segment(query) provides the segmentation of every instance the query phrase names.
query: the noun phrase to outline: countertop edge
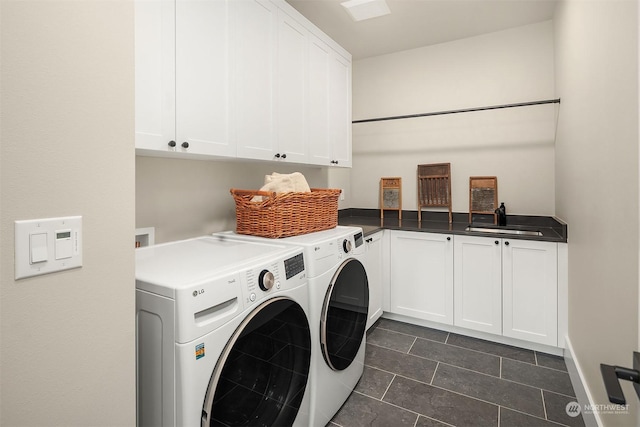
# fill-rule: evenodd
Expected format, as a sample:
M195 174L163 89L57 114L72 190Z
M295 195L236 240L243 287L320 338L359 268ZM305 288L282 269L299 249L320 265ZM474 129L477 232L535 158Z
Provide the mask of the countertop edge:
M372 216L348 215L342 213L338 219L338 224L346 226L357 226L362 228L365 237L382 230L395 230L472 236L481 237L503 238L534 241L543 241L561 243L567 243L567 224L553 217L540 217L543 224L532 224L530 218L526 216L526 228L534 227L541 232L543 236L519 235L500 233L469 231L464 230L469 226L468 222L454 221L450 224L446 221L429 220L425 221L419 221L415 219L381 218ZM518 224L518 216L510 216L511 224L517 228L525 226ZM490 225L485 223L474 224L481 227ZM550 226L554 223L558 225Z

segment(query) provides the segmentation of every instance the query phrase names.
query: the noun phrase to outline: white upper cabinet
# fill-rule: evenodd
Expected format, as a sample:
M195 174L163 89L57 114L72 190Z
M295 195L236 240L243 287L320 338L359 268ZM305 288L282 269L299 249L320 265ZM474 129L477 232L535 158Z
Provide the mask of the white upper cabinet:
M351 113L352 109L351 104L351 61L334 52L330 60L329 97L330 112L329 115L329 123L331 154L330 164L337 166L351 167L351 142L352 138L351 133L352 126L351 119Z
M140 153L167 155L193 154L223 156L235 156L235 147L230 130L230 52L228 47L229 35L229 1L159 0L159 1L136 1L136 42L135 46L136 62L135 78L136 86L136 147Z
M279 159L297 163L307 163L307 122L306 118L307 86L308 71L307 64L307 48L308 32L298 20L283 11L279 11L278 30L277 81L276 93L277 103L277 151L275 155Z
M236 156L231 129L230 105L231 93L231 52L229 48L230 34L230 2L225 0L209 1L187 0L176 0L176 134L177 150L185 150L191 153L220 156Z
M175 139L175 3L171 0L161 1L137 1L135 6L135 130L136 148L155 150L166 150L168 142Z
M345 58L319 38L312 35L309 41L309 93L307 106L308 110L309 130L309 162L313 164L350 167L351 163L351 60Z
M330 161L329 116L329 68L331 53L330 47L318 38L312 35L309 40L308 57L309 64L308 95L307 101L309 162L320 165L328 165Z
M136 148L138 154L191 157L234 157L247 159L274 160L305 164L351 166L351 56L283 0L137 0L136 5Z
M236 0L234 3L236 10L234 25L235 31L234 51L236 56L234 69L235 85L235 126L237 134L237 156L243 158L271 160L277 150L275 111L275 76L277 41L277 26L278 10L273 3L266 0Z

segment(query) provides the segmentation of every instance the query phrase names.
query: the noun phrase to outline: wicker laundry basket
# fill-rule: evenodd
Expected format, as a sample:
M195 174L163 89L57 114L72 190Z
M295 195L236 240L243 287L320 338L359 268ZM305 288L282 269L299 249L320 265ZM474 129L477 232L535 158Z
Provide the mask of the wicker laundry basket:
M277 194L272 192L233 189L229 190L236 203L236 233L272 238L279 238L300 235L333 228L337 226L338 212L338 200L341 189L322 189L312 188L310 192L294 192ZM255 196L263 196L261 201L251 201Z

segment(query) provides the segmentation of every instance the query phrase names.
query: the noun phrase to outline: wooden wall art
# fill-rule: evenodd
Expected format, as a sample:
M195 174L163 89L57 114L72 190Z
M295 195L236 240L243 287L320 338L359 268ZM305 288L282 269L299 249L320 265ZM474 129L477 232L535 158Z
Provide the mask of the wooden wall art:
M450 163L440 163L436 164L428 164L418 165L417 177L418 179L418 208L419 212L418 219L422 221L422 209L430 207L444 207L448 208L448 218L450 225L452 221L451 179Z
M383 177L380 181L380 209L381 218L384 218L384 210L391 210L398 211L398 218L402 220L402 182L400 177Z
M494 224L497 224L497 215L495 211L498 207L498 198L497 177L493 176L483 176L481 177L470 177L469 192L469 222L471 225L473 214L478 214L493 215L494 219Z

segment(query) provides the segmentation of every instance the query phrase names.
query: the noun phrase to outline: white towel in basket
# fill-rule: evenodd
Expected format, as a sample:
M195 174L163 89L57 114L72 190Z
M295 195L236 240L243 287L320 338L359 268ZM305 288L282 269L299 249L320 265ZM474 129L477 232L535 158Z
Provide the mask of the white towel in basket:
M295 172L290 174L280 174L276 172L273 172L272 175L265 175L265 184L268 184L272 182L277 182L281 180L283 181L284 187L288 189L286 191L282 191L274 190L277 192L285 192L289 191L300 192L310 192L310 187L303 174L299 172ZM289 181L293 188L294 189L288 190L289 186Z
M290 174L280 174L275 172L270 175L265 175L265 184L260 189L260 191L274 192L278 194L292 192L311 192L310 188L303 174L299 172L295 172ZM252 199L253 202L259 202L263 201L263 196L254 196Z

